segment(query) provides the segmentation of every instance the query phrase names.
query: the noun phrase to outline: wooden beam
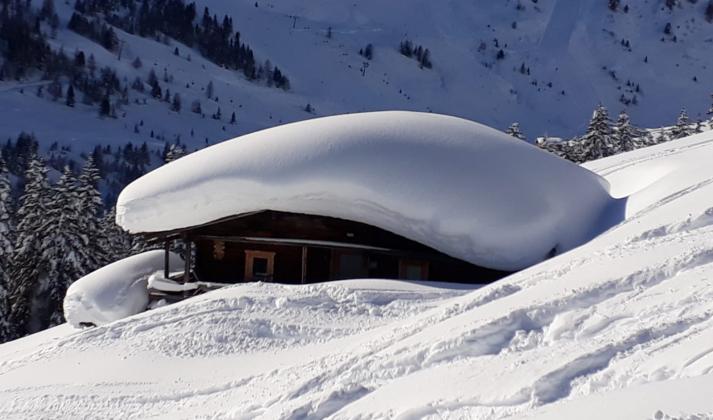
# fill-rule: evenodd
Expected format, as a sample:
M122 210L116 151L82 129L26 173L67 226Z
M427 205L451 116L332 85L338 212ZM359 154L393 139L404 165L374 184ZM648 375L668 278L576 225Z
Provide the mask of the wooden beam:
M188 227L179 228L166 231L161 231L153 232L149 231L143 232L138 232L135 234L140 235L149 241L158 239L159 240L163 238L181 237L187 233L201 228L218 224L237 219L248 217L260 213L265 212L265 210L255 211L225 217L201 224Z
M164 278L167 279L170 277L169 263L170 241L166 240L164 243Z
M192 264L191 257L192 252L191 251L191 242L188 236L184 234L183 238L184 242L184 260L185 264L183 282L187 284L190 280L190 273Z
M306 246L302 246L301 251L301 282L303 285L306 281L307 273L307 257L308 249Z
M361 244L341 242L301 239L261 237L229 236L207 235L195 235L195 239L202 240L209 240L213 241L218 240L226 242L238 243L256 245L275 245L295 247L300 247L305 246L313 248L334 249L351 249L364 251L381 252L399 252L392 249Z

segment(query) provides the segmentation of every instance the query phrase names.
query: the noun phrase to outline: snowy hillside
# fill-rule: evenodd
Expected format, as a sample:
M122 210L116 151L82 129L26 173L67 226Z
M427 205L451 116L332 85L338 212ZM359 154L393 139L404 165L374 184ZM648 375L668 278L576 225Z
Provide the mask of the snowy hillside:
M585 245L478 290L456 289L444 285L362 280L303 286L285 286L259 283L236 286L85 331L63 326L0 346L0 414L3 418L54 417L115 417L119 409L126 417L215 418L446 418L697 418L713 418L713 401L709 397L713 379L713 281L713 218L710 201L713 189L713 134L703 134L587 164L611 183L612 195L627 198L626 220Z
M546 133L566 136L583 132L594 105L602 102L615 113L626 107L637 125L649 127L671 125L681 107L686 106L693 118L702 118L708 107L709 86L713 83L710 24L706 19L707 1L679 1L669 9L663 0L622 1L614 13L603 0L428 1L385 2L379 0L282 2L245 0L198 0L198 15L206 5L213 14L232 16L235 27L254 50L259 63L269 60L290 76L291 88L287 91L247 81L241 73L220 67L202 57L198 52L170 39L167 44L116 30L120 47L111 53L98 44L67 29L74 2L56 2L59 25L56 37L49 41L53 48L71 54L79 50L94 55L98 67L111 66L127 84L153 69L160 78L167 72L169 81L162 86L183 99L183 111L170 111L168 104L132 90L117 119L97 117L97 107L78 104L71 109L59 101L38 97L39 74L20 81L0 81L0 132L9 138L23 131L34 132L46 147L54 141L72 145L74 151L89 151L96 144L148 143L156 148L178 139L194 148L278 124L319 116L372 110L399 109L434 112L465 117L501 129L518 120L530 139ZM399 45L405 41L429 50L432 68L420 68L417 60L399 54ZM205 117L190 111L191 102L200 99ZM208 100L205 88L212 81L216 93ZM358 54L371 44L373 58ZM138 68L131 66L138 56L144 65ZM222 118L210 118L220 107Z

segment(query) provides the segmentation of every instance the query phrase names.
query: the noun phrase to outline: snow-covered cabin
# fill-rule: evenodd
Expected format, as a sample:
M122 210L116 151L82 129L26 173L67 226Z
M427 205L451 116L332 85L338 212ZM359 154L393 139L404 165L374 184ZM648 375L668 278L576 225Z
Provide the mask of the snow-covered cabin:
M290 124L253 133L198 151L153 171L127 186L117 201L117 223L125 229L159 241L183 240L196 253L187 252L185 281L232 283L254 280L299 283L366 277L486 283L584 243L603 229L601 221L611 202L606 182L593 173L493 129L463 119L433 114L393 111L328 117Z

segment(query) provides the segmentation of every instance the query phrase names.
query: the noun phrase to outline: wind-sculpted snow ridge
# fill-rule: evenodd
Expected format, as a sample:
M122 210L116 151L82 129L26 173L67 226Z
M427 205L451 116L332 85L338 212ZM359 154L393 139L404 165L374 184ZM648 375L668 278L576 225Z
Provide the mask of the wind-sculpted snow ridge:
M156 232L203 224L231 216L265 210L310 214L346 219L375 226L430 246L451 256L485 267L513 272L541 261L553 252L560 253L582 244L620 220L616 215L608 217L617 204L606 191L606 182L595 174L490 128L459 118L423 113L393 111L328 117L273 128L231 140L194 153L158 169L135 181L122 192L117 202L117 223L131 232Z
M88 330L73 332L63 327L0 346L0 418L52 417L57 418L93 417L186 418L343 419L498 418L586 419L591 418L693 419L710 417L713 410L710 392L713 383L713 225L709 220L713 184L704 181L713 177L713 135L702 135L588 164L595 169L606 168L606 179L627 198L629 218L585 245L480 289L470 290L447 285L376 280L361 280L302 286L259 284L239 285ZM624 184L630 173L638 176L636 183Z

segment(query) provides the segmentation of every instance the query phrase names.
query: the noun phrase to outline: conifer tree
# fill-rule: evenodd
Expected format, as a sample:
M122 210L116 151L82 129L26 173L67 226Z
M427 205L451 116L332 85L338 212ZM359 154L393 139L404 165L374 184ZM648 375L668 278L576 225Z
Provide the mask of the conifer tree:
M102 242L106 240L103 237L105 231L101 225L101 219L103 204L101 194L98 189L98 185L100 178L100 173L95 164L93 157L91 155L87 160L77 180L77 204L78 218L77 222L80 228L88 236L87 245L87 252L83 254L81 264L85 269L87 273L95 270L106 264L111 259L102 246Z
M66 105L70 107L74 107L76 101L75 100L75 94L74 90L73 85L70 84L67 91L66 100Z
M46 262L48 269L45 288L46 298L46 311L38 316L36 323L43 329L64 322L63 309L63 300L69 285L89 272L85 264L87 259L86 255L89 236L77 222L81 215L78 206L77 182L70 168L66 167L63 174L51 190L51 199L47 204L47 210L45 214L45 222L42 228L45 234L41 246L41 259Z
M209 82L206 88L206 96L208 99L212 99L213 98L214 90L214 86L212 81L209 81Z
M184 146L178 143L174 143L169 146L165 154L164 159L165 163L169 163L178 159L186 155L187 153Z
M612 155L618 152L612 138L612 132L607 109L603 105L599 105L595 110L589 124L588 131L580 141L581 152L575 154L573 161L582 162L598 159Z
M676 125L671 129L671 139L677 139L689 136L695 133L691 127L691 123L685 108L683 108L680 113L677 119Z
M645 146L645 136L643 132L631 124L630 118L626 112L622 111L619 115L615 126L614 135L616 139L617 149L621 152L630 151Z
M43 0L43 2L40 11L40 17L44 19L48 19L55 14L55 8L53 0Z
M520 126L518 122L514 122L506 130L505 133L511 136L520 140L526 140L526 138L522 132L521 131Z
M180 112L181 108L181 98L178 92L173 95L173 98L171 106L171 110L175 112Z
M110 116L111 112L111 105L109 100L109 96L108 95L104 97L100 103L99 111L99 115L102 117Z
M104 232L101 238L102 246L107 252L108 264L127 257L131 255L132 241L131 236L116 224L116 216L115 207L113 207L105 215L102 223L104 230Z
M9 325L8 322L8 295L10 260L13 251L14 233L14 227L11 192L11 185L7 168L3 159L0 156L0 342L5 342L8 338Z
M8 309L8 319L10 327L7 338L12 339L25 335L32 330L31 322L38 309L33 304L37 295L45 293L46 289L46 280L49 269L47 262L42 260L42 242L45 236L43 229L50 193L47 177L47 169L42 161L35 155L30 160L25 176L26 182L24 192L20 199L20 205L17 211L17 233L9 277L8 298L10 302Z

